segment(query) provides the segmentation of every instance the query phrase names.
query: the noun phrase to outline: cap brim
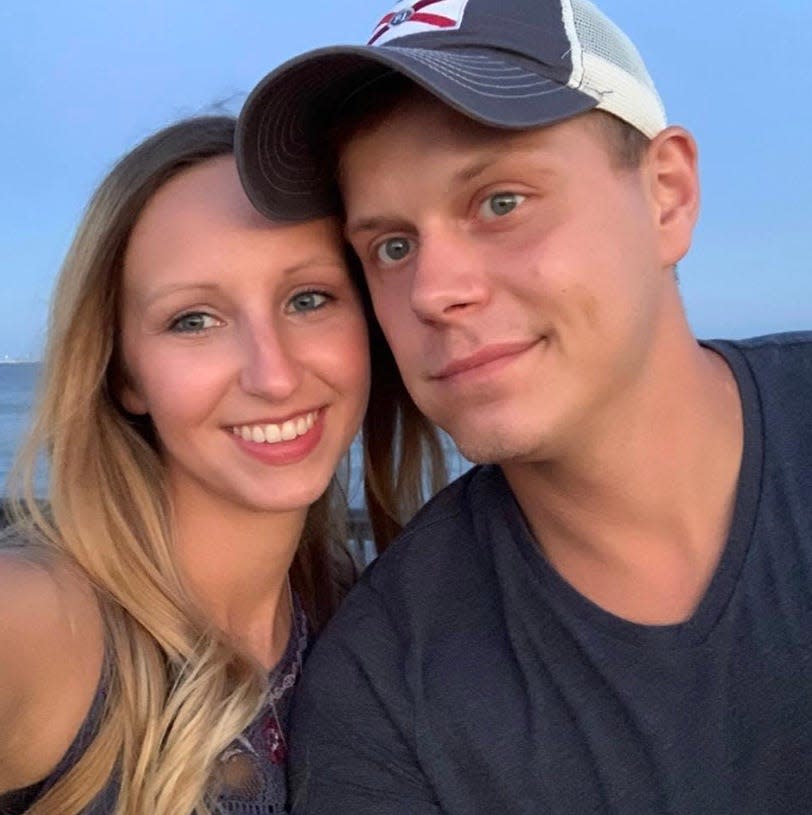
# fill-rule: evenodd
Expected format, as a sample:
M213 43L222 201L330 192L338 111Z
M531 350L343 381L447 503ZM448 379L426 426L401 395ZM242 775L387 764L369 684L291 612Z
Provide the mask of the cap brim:
M289 61L266 76L250 94L240 115L236 137L236 158L243 185L254 206L270 219L298 221L340 213L334 168L325 161L325 133L350 98L390 71L403 74L456 110L477 121L497 127L519 129L550 124L596 107L597 99L532 71L527 62L490 49L465 48L458 51L395 47L343 46L315 50Z

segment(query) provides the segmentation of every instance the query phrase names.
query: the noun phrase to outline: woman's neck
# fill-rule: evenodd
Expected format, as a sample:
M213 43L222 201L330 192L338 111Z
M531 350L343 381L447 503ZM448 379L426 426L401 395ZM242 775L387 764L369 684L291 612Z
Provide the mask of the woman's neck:
M174 535L179 568L193 599L207 618L234 640L235 644L268 668L276 664L288 641L292 623L288 572L300 540L307 513L306 509L282 513L265 513L239 507L230 502L216 500L209 494L194 494L187 490L173 492Z

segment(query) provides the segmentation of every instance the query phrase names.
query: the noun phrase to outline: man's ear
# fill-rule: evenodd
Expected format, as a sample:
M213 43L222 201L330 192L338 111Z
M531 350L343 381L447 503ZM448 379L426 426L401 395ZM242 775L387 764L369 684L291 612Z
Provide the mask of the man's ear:
M653 139L647 152L647 162L652 193L660 238L660 254L663 268L672 268L688 251L699 211L700 197L697 165L698 151L693 137L684 128L672 126L664 130Z

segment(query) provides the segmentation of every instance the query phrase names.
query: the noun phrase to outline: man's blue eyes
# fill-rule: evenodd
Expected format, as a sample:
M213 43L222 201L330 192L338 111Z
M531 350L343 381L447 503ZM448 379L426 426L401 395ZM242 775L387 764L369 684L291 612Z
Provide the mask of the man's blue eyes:
M500 192L491 195L484 199L479 207L478 214L483 220L491 220L508 215L512 212L524 201L526 196L511 192ZM408 257L414 246L414 240L401 236L395 236L384 240L376 247L375 252L378 262L385 265L399 263Z
M505 216L514 210L525 200L525 196L515 193L509 192L495 193L484 200L480 208L480 214L482 218L489 219Z
M409 253L411 249L411 240L401 237L396 237L385 240L379 247L377 251L378 259L383 263L398 262L404 259Z

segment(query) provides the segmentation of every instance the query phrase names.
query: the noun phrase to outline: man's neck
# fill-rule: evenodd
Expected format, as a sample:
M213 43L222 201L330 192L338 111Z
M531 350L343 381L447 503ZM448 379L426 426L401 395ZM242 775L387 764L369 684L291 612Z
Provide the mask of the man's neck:
M566 454L544 462L503 464L504 471L544 555L565 580L605 610L632 621L652 625L678 623L690 617L703 596L723 550L731 522L743 443L741 404L734 378L722 357L691 342L678 364L660 376L649 377L638 392L629 393L627 403L612 405Z

